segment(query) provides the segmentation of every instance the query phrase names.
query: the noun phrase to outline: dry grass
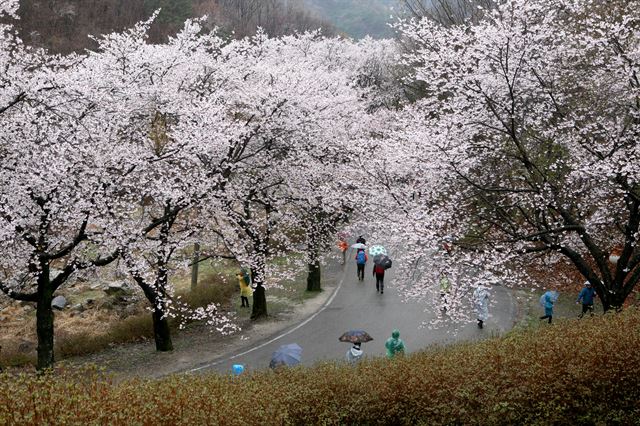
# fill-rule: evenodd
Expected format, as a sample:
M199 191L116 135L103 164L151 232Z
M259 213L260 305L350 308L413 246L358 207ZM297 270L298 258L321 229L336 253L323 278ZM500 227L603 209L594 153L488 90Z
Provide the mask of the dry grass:
M149 303L144 300L137 304L136 313L125 318L113 311L97 307L78 314L68 310L55 312L55 350L57 359L98 352L113 345L134 342L153 338L152 318L150 313L144 309ZM31 310L25 315L22 307L17 303L3 310L5 320L2 325L4 338L0 340L2 347L0 354L0 366L17 366L35 364L35 311ZM192 308L202 307L212 303L226 305L236 289L230 280L220 280L217 275L209 274L201 278L199 286L193 293L184 288L178 292L182 301ZM177 325L181 318L170 321L172 328L177 331Z
M430 350L394 360L372 359L353 367L340 363L325 363L312 368L285 369L277 372L265 371L239 377L213 375L199 376L175 376L160 380L136 380L115 384L98 374L69 371L47 376L5 376L0 379L0 424L185 424L263 425L300 424L578 424L639 424L640 403L640 311L632 308L626 312L576 321L564 321L550 327L514 332L506 337Z

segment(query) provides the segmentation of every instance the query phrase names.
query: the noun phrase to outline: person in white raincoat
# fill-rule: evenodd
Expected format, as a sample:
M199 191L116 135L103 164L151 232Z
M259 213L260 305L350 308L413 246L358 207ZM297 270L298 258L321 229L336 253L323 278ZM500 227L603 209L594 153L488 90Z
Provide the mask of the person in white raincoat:
M351 349L346 353L347 361L351 364L355 364L359 362L362 358L363 356L363 352L361 349L361 344L359 343L355 343Z
M473 300L474 306L477 316L478 328L482 329L484 321L488 320L489 298L489 289L481 285L478 285L473 294Z

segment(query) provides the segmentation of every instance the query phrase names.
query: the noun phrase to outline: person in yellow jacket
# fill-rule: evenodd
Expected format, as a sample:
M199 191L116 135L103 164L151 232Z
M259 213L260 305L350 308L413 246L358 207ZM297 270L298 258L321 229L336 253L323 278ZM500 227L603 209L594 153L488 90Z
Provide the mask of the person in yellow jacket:
M237 273L237 278L239 283L240 289L241 301L242 307L250 307L249 303L249 299L252 295L252 290L250 286L246 281L242 273Z

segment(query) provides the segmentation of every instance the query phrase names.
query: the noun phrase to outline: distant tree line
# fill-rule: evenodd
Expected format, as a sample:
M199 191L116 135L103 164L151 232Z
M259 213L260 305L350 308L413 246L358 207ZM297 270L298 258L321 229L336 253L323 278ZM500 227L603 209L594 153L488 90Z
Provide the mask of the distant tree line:
M334 31L330 24L321 20L305 10L301 0L98 0L22 0L18 13L21 19L18 24L22 38L26 43L47 48L52 52L65 53L96 47L96 43L89 36L120 31L148 18L157 9L162 10L149 32L149 40L153 43L158 43L177 32L187 18L208 15L208 28L219 27L224 34L238 38L254 34L258 27L263 28L269 35L276 36L320 28L327 34L332 35Z

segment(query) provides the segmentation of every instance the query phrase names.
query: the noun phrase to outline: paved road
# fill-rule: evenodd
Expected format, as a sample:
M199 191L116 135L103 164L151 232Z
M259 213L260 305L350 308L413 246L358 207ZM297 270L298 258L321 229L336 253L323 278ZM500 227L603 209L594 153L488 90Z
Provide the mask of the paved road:
M394 268L388 270L385 279L385 291L383 295L376 293L375 280L372 275L372 261L367 264L364 282L357 281L355 262L350 261L338 272L338 287L319 312L301 323L270 338L252 345L234 355L197 368L190 372L215 371L230 373L232 364L243 364L247 370L267 368L273 352L281 345L296 342L303 348L303 364L311 365L320 360L343 359L351 344L339 342L338 337L347 329L364 328L375 340L362 345L365 355L381 355L385 354L384 343L394 328L398 328L409 352L415 351L434 343L444 343L456 340L477 339L510 329L514 324L517 307L510 290L500 287L493 288L491 293L493 301L488 322L483 330L479 330L474 323L458 326L457 332L452 334L453 326L432 330L419 325L424 321L428 321L436 315L432 312L425 310L425 306L417 302L403 303L394 284Z

